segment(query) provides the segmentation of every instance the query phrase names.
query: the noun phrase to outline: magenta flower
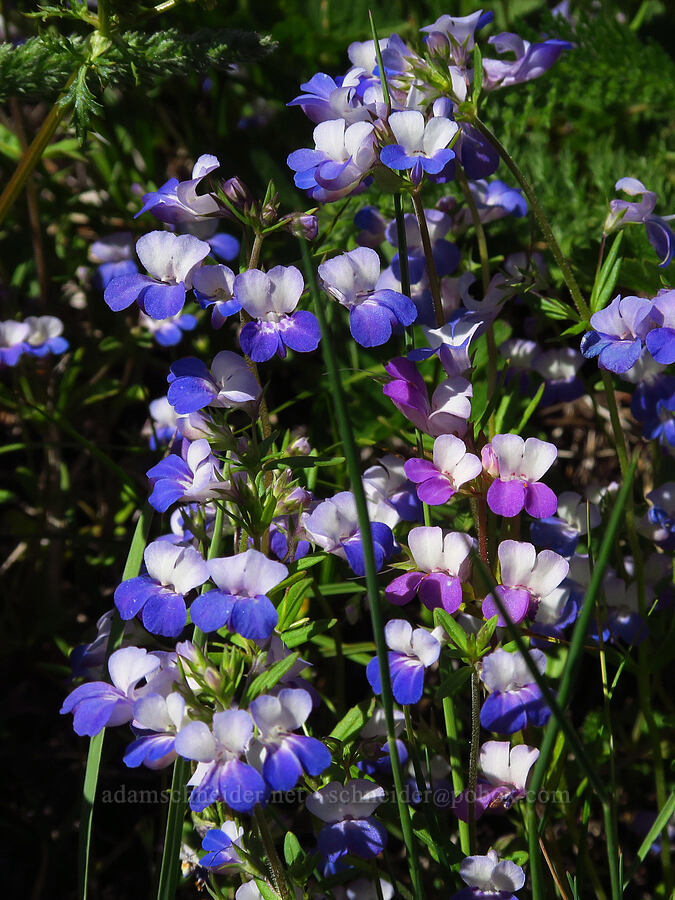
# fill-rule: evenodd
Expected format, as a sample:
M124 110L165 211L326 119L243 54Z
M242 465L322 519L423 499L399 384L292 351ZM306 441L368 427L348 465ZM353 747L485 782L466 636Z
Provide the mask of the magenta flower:
M434 391L430 401L424 380L413 362L403 358L396 358L385 365L385 370L393 379L383 386L383 392L394 404L415 426L425 433L435 437L449 433L461 436L465 434L471 409L472 385L462 376L452 376L443 381Z
M444 434L435 439L433 451L433 462L424 459L414 458L406 462L404 468L405 473L410 480L418 484L417 493L422 502L432 505L441 505L457 492L463 484L476 478L482 472L482 464L476 455L467 452L465 443L455 435Z
M534 518L545 518L555 514L558 500L552 490L540 482L540 478L546 473L557 457L557 448L551 443L532 438L525 441L516 434L497 435L482 450L482 461L487 472L496 478L487 492L487 502L493 513L512 518L524 509Z
M462 601L462 582L468 579L470 572L470 557L473 541L469 535L456 532L444 533L440 527L421 527L412 528L408 536L408 543L416 566L415 570L402 574L389 584L385 592L387 599L397 605L408 604L418 592L422 603L430 610L439 607L451 614L457 611Z

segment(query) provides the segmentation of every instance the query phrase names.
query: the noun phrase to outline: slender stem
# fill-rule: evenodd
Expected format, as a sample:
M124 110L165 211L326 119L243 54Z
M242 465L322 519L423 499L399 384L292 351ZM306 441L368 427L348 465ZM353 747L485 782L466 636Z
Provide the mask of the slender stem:
M401 194L395 192L394 197L395 218L397 227L397 240L399 260L401 289L403 294L410 297L410 289L409 264L407 245L407 240ZM404 330L405 344L407 352L414 349L414 324Z
M403 776L396 740L392 692L388 662L388 650L384 636L384 629L379 601L379 593L376 566L366 499L361 478L359 456L347 410L333 343L328 332L324 310L321 303L315 271L311 262L306 241L299 237L306 275L314 300L315 311L322 331L322 349L331 387L335 413L344 450L350 482L356 505L364 558L367 592L382 686L382 700L387 728L388 743L402 833L407 852L407 859L413 891L418 900L423 900L419 863L416 851L409 807L405 802Z
M469 829L471 853L476 853L476 823L475 808L480 730L480 703L478 674L474 666L471 673L471 735L468 790L469 794Z
M448 740L449 760L454 795L457 796L462 792L464 785L462 774L462 762L458 749L459 745L457 723L455 713L454 703L451 697L443 697L443 709L446 732ZM467 856L471 854L470 837L468 823L458 819L460 846L463 854Z
M4 221L30 175L38 164L47 146L51 140L58 126L68 110L68 105L62 102L63 96L73 83L77 74L77 70L71 76L66 84L62 95L47 115L30 145L22 157L17 168L0 196L0 224Z
M538 224L560 268L579 314L585 320L590 319L590 311L568 262L563 253L553 232L550 224L532 186L518 165L498 139L482 121L476 115L471 122L496 149L522 188L531 206Z
M440 280L436 268L423 203L419 191L413 191L411 196L420 231L432 296L437 326L442 327L445 323L442 302Z
M263 440L271 435L271 427L267 403L265 397L261 396L259 411L261 429ZM256 232L248 264L248 269L255 269L259 263L264 237L262 233ZM245 359L247 366L256 379L258 384L262 389L262 384L260 378L257 364L247 356L245 354ZM252 321L251 316L243 309L240 310L240 320L243 326Z
M538 838L538 820L536 806L535 802L528 802L526 806L526 816L530 872L533 900L542 900L545 896L543 882L541 860Z
M287 879L280 860L267 822L261 807L257 804L254 810L254 816L257 827L264 846L270 868L275 890L279 893L284 900L292 900L292 896L289 888Z

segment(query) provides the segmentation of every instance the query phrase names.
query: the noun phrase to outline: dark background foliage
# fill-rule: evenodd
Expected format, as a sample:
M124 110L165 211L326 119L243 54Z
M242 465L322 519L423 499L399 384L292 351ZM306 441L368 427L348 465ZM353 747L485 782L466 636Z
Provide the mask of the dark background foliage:
M3 591L3 768L9 777L0 840L5 890L32 898L74 896L77 828L86 740L76 738L58 709L69 687L68 653L75 644L93 638L96 618L110 607L128 545L133 513L145 492L144 472L156 459L139 436L149 400L164 393L168 363L190 351L189 344L163 351L129 330L131 316L111 314L92 285L87 250L92 240L124 227L140 235L154 226L149 216L133 221L142 193L171 176L185 177L201 152L218 154L224 176L239 174L257 195L273 177L286 210L308 206L293 187L284 160L293 149L311 144L311 125L298 110L284 107L316 70L338 75L349 67L345 49L351 41L369 39L367 9L372 7L381 36L395 30L407 38L445 12L468 14L473 5L462 3L342 0L252 0L179 3L163 16L150 15L150 3L116 3L121 15L138 6L133 29L152 37L156 58L117 79L114 68L88 73L83 93L89 123L81 143L67 118L1 231L0 283L3 319L48 313L63 318L71 349L66 358L34 361L0 374L3 481L0 497ZM659 213L675 212L673 121L675 14L653 0L571 4L579 23L574 34L538 0L494 0L497 27L531 38L543 32L573 39L577 47L540 81L491 95L483 115L534 182L555 229L586 285L592 279L601 224L617 178L632 174L659 194ZM96 808L92 896L119 899L152 896L162 832L163 804L122 802ZM0 50L0 182L5 183L16 166L24 140L35 134L68 68L43 55L36 77L10 99L17 76ZM323 376L319 359L283 368L269 365L271 407L296 396L296 405L278 415L282 428L302 422L318 447L332 443L330 396L319 388ZM41 32L57 53L67 35L86 36L88 27L77 18L27 18L35 3L2 4L7 39L17 42ZM191 59L185 44L159 33L212 35L221 28L271 36L262 56L254 43L232 63L225 48L210 67ZM378 446L391 410L374 382L355 373L360 402L354 416L366 459ZM122 739L114 733L106 737L100 789L162 789L161 778L121 766ZM634 263L621 271L624 290L637 290L655 273L654 258L639 234L630 234ZM489 238L500 254L537 238L526 223L496 225ZM207 359L232 338L228 330L212 335L203 327L193 339L193 351ZM356 200L331 235L331 247L345 247L351 213L368 198ZM290 239L275 244L275 262L293 263L297 252ZM629 728L636 711L626 697L623 727ZM28 195L41 224L30 220ZM370 367L385 359L385 353L367 358ZM358 363L339 347L346 366ZM586 727L589 742L594 739L592 720Z

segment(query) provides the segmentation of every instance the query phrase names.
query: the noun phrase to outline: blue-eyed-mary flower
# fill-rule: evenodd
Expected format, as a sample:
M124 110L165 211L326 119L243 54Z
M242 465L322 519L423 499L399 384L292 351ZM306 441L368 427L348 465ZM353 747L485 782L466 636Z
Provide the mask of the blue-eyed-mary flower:
M30 331L29 325L25 322L20 322L12 320L0 322L0 367L14 367L18 362L21 357L27 350L27 341Z
M244 325L239 338L242 350L254 362L268 361L275 353L284 358L288 349L300 352L310 352L317 348L321 335L318 322L312 312L295 310L304 289L304 281L301 273L295 266L276 266L265 273L256 269L250 269L237 276L234 281L234 296L244 310L253 320Z
M411 325L417 317L416 307L409 297L397 291L380 287L380 259L376 251L367 247L360 247L324 262L317 269L324 291L349 310L349 322L351 335L361 346L368 347L379 346L389 339L394 328Z
M424 209L436 271L439 277L452 274L458 266L460 259L460 251L454 243L445 239L452 220L447 214L438 209ZM412 214L405 214L404 219L408 262L409 280L412 285L420 282L428 274L420 230L416 216ZM394 219L386 228L386 238L391 245L398 248L398 237L397 224ZM398 251L392 259L391 265L394 276L400 281L401 273L399 254Z
M525 874L522 868L511 860L500 860L496 851L490 849L486 856L473 856L467 857L462 861L459 871L462 879L468 886L452 896L451 900L517 900L514 893L525 885Z
M489 731L505 734L513 734L529 725L542 726L547 722L550 716L550 710L543 699L542 694L523 658L518 651L511 653L499 648L483 658L479 676L490 693L481 708L480 719L482 727ZM544 674L546 667L546 657L540 650L530 649L530 656L540 673Z
M547 606L549 602L559 605L559 598L551 598L554 592L566 577L570 567L568 561L553 551L546 549L537 554L533 545L527 542L508 540L501 542L498 548L501 576L501 584L494 589L511 621L517 624L528 618L534 618L542 605ZM482 612L486 619L498 615L498 625L502 626L506 624L491 593L483 599Z
M184 333L194 330L197 325L197 318L191 314L182 314L162 319L154 319L140 312L139 324L142 329L150 333L157 344L164 347L175 346L181 342Z
M591 315L590 323L593 329L584 335L581 342L581 352L587 358L598 358L598 367L620 374L628 371L637 363L643 351L645 338L654 325L651 315L653 301L634 296L622 297L618 294L607 307Z
M89 248L88 257L98 267L93 279L94 286L103 290L113 278L124 275L134 274L138 269L135 259L134 241L132 232L115 232L92 243Z
M123 581L116 590L114 597L115 604L123 620L129 620L140 614L144 627L152 633L172 637L178 636L186 625L186 606L184 596L207 580L209 574L201 554L195 548L177 546L165 540L156 540L148 545L144 552L145 574Z
M190 357L179 360L170 367L169 384L167 395L169 402L179 415L187 415L209 406L224 408L242 408L252 414L256 408L261 395L261 388L242 356L231 351L223 350L214 357L210 370L202 361L194 357Z
M206 563L208 573L219 589L201 594L193 603L191 609L192 622L203 631L212 632L224 627L246 638L261 641L270 637L278 621L277 611L266 594L288 577L288 568L281 563L269 559L262 553L253 548L232 557L213 559Z
M151 690L152 676L160 670L161 662L159 655L149 653L145 648L125 647L112 653L108 662L108 669L112 683L102 682L91 682L80 685L69 694L60 710L61 714L74 713L73 728L78 735L94 736L104 728L123 724L132 720L134 703L142 694Z
M240 760L250 745L253 734L254 724L250 714L244 710L231 709L213 714L212 729L203 721L191 722L181 729L176 738L175 749L181 757L199 762L194 774L188 783L193 789L190 799L190 808L197 813L211 804L221 800L236 812L250 812L256 804L264 802L269 792L262 777L254 767Z
M177 429L178 416L165 395L164 396L149 402L150 419L146 421L140 433L148 439L149 447L154 450L161 446L170 444L176 435Z
M584 357L578 351L571 347L561 347L538 353L533 360L533 368L545 379L545 388L540 401L542 407L564 402L570 402L577 399L587 393L584 383L578 376L578 372L584 361Z
M424 682L424 670L438 661L441 645L437 638L422 627L413 629L411 624L404 620L396 619L388 622L385 627L385 639L389 649L388 662L394 700L403 705L417 703L422 697ZM368 664L366 672L369 683L376 694L381 693L382 689L378 657L374 657Z
M419 184L424 175L439 175L456 154L448 146L459 131L458 125L449 119L441 116L432 116L426 124L423 114L417 110L406 110L392 113L387 120L396 142L383 147L380 153L380 161L387 167L397 171L409 171L411 180L415 184Z
M620 229L625 225L635 223L644 224L648 238L659 258L661 267L667 266L671 261L675 252L675 236L668 222L674 216L659 217L653 213L657 200L657 195L647 189L637 178L625 177L616 181L615 190L622 191L632 197L640 197L635 201L616 199L610 201L610 211L604 224L604 234L608 235Z
M241 863L242 859L238 852L245 831L232 820L227 820L219 827L212 827L207 831L202 840L201 848L206 851L205 855L199 859L199 867L215 870L230 868Z
M374 129L371 122L359 121L347 126L343 118L320 122L314 130L315 149L299 149L289 155L287 162L290 168L296 173L294 179L296 186L309 192L313 199L323 202L338 199L354 191L372 167L376 159L374 140Z
M587 533L587 518L590 518L591 529L597 527L601 521L601 515L598 506L575 492L564 492L559 495L556 516L535 520L530 527L530 537L537 546L546 547L566 557L570 557L574 554L580 537Z
M471 414L472 385L462 376L452 376L441 383L434 391L430 401L425 382L414 362L408 359L396 358L384 366L386 371L393 379L383 386L383 392L394 404L415 426L425 433L435 437L449 433L461 436L466 432L468 419Z
M52 354L62 354L70 347L68 341L62 336L63 328L63 322L55 316L29 316L24 320L29 330L26 340L26 353L40 358Z
M346 560L356 575L365 575L365 570L362 537L359 527L355 496L350 492L344 491L318 504L311 513L303 514L301 521L307 538L317 546ZM378 512L383 504L369 504L370 527L376 567L378 571L391 555L397 547L390 526L377 520ZM388 517L391 511L387 508L382 512Z
M188 721L185 698L180 694L174 691L165 697L161 694L147 693L134 703L132 727L139 736L127 749L124 756L124 763L130 767L136 767L142 764L151 769L161 769L173 763L176 758L175 742L177 733Z
M304 772L314 777L319 775L331 764L331 754L325 745L317 739L303 734L293 733L302 728L312 710L313 702L310 693L303 689L284 688L276 696L262 695L250 703L250 711L259 732L248 758L255 761L269 787L281 791L292 790Z
M216 199L207 192L198 195L197 189L205 177L220 166L219 160L214 155L204 154L198 158L193 168L191 179L180 183L177 178L171 178L156 191L146 193L143 198L143 206L135 218L146 212L151 212L154 217L162 222L175 225L195 222L219 212L219 205Z
M201 307L205 309L212 308L212 326L219 329L224 323L227 317L241 310L241 304L233 295L235 275L231 268L221 264L199 267L193 275L193 289L195 296Z
M450 434L445 434L435 438L433 450L433 462L425 459L414 458L407 461L404 467L407 477L418 485L417 492L420 500L430 505L442 505L459 490L462 485L474 479L481 473L483 466L479 458L466 450L466 446L460 438Z
M383 851L387 843L387 832L383 825L372 817L375 810L385 799L385 792L380 786L366 779L353 779L343 784L333 781L308 796L306 802L307 810L326 824L319 833L317 842L319 851L324 858L333 864L340 858L348 854L364 859L372 859Z
M512 60L483 58L483 89L487 92L499 88L523 83L539 77L555 64L561 53L572 48L572 44L564 40L552 39L533 44L513 33L502 33L490 37L488 41L500 54L513 53L515 58Z
M147 474L153 489L149 499L150 505L159 512L165 512L177 501L191 502L202 501L218 497L223 488L227 487L218 476L221 470L218 460L212 455L209 442L204 438L191 442L183 442L183 452L181 456L171 453L150 469Z
M646 335L646 345L649 352L656 362L663 365L668 365L675 362L675 289L661 289L653 300L651 312L651 318L654 326Z
M441 608L451 614L457 611L462 601L462 583L468 579L471 567L470 558L473 542L469 535L456 532L443 532L440 527L419 526L410 530L408 543L416 569L399 576L386 587L385 596L391 602L397 605L407 604L418 593L421 602L429 609Z
M388 507L391 511L391 518L381 519L392 528L401 520L411 522L419 521L422 517L422 509L413 485L406 476L404 470L404 461L389 454L377 460L377 464L370 467L365 471L362 480L367 499L377 506L379 518Z
M503 434L493 437L491 443L486 445L481 452L483 464L487 473L495 478L487 492L487 502L492 512L507 517L517 516L524 508L533 518L544 518L556 514L557 498L553 491L539 481L557 459L557 449L554 444L534 438L522 439L519 435Z
M489 741L482 745L479 758L480 772L476 786L475 815L477 820L489 808L501 807L507 809L516 801L526 795L530 771L539 756L539 750L523 744L511 747L509 742ZM461 820L468 821L469 813L468 790L455 797L454 811Z
M108 283L104 293L104 301L115 312L128 308L132 303L137 302L142 311L153 319L164 319L177 315L183 309L187 290L192 287L192 276L195 270L210 253L210 245L191 235L177 235L170 232L154 231L139 238L136 248L139 259L149 275L143 275L139 273L119 276Z

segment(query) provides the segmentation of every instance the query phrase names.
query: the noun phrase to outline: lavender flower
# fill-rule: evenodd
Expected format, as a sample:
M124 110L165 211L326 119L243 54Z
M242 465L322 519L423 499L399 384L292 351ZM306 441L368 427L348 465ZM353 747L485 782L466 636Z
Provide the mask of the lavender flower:
M483 467L481 461L473 454L467 452L465 443L459 438L449 433L436 438L433 450L433 462L423 459L414 458L406 462L404 468L406 476L418 485L417 492L421 501L430 505L442 505L459 490L461 486L477 477L481 472Z
M205 154L198 158L193 168L191 180L180 182L175 178L169 179L156 191L146 193L143 198L143 206L135 218L149 211L159 221L175 225L195 222L207 216L213 215L219 211L219 205L216 199L208 193L197 195L197 189L205 177L220 166L216 156Z
M169 401L179 415L187 415L208 406L224 408L243 408L251 412L257 407L261 393L260 385L242 357L235 353L225 350L220 352L214 357L210 371L200 359L192 357L185 358L173 364L170 368L168 396Z
M314 130L315 149L302 149L290 154L287 161L290 168L297 173L294 178L296 186L309 192L313 199L326 202L345 196L356 189L375 162L374 134L372 122L359 121L347 126L343 118L321 122Z
M502 33L490 37L488 41L500 54L513 53L516 59L512 61L483 58L483 86L485 91L491 91L499 88L527 82L541 76L555 63L563 51L571 49L573 45L567 41L552 39L532 44L513 33Z
M424 670L438 660L440 653L440 644L437 638L422 628L414 629L406 620L396 619L388 622L385 627L385 639L389 648L388 661L394 699L402 705L417 703L422 697L424 681ZM373 691L378 695L382 690L378 658L374 657L367 665L366 674Z
M204 438L189 443L184 441L181 457L174 453L170 454L149 470L147 474L153 489L149 499L150 505L159 512L165 512L177 501L191 502L217 498L222 490L228 486L219 477L221 470L218 460L212 455L209 442Z
M94 285L101 289L105 289L111 280L122 275L131 275L138 272L138 268L135 259L134 241L132 232L115 232L92 243L89 248L88 255L90 260L98 265L93 281Z
M450 900L509 900L516 900L514 892L521 889L525 883L525 875L522 868L510 860L500 860L496 852L491 849L486 856L473 856L465 858L460 865L460 876L468 886L453 896Z
M145 732L127 747L124 757L125 764L130 767L136 767L142 764L153 770L160 769L172 764L177 756L175 745L177 732L188 722L185 697L175 691L165 696L155 693L146 693L134 703L132 727L135 731Z
M475 815L477 820L489 808L502 807L508 810L514 802L526 795L530 771L539 756L538 749L521 744L511 748L509 742L489 741L482 745L479 759L480 773L476 788ZM468 791L463 792L455 798L455 814L464 821L468 821L469 814Z
M318 849L322 856L334 865L337 860L348 854L364 859L372 859L383 851L387 843L387 830L371 815L385 798L384 790L374 782L363 779L351 779L343 785L334 780L307 797L306 806L310 812L325 823L318 836Z
M480 716L481 725L487 730L507 734L512 734L530 725L541 726L547 723L550 716L550 710L543 699L540 688L532 679L532 675L523 658L518 652L510 653L500 648L483 658L480 674L480 678L490 692L481 709ZM540 673L544 674L546 667L546 657L540 650L532 649L529 654Z
M461 437L466 431L468 419L471 413L472 386L465 378L458 376L448 378L435 389L430 402L425 382L414 363L402 358L396 358L385 365L385 370L393 379L383 386L383 393L390 398L396 407L420 430L434 437L451 433Z
M164 347L175 346L181 342L184 333L194 330L197 325L197 318L191 314L182 314L159 320L151 318L141 312L139 324L152 335L157 344Z
M557 458L557 448L553 444L530 437L525 441L516 434L495 435L490 444L484 447L481 453L484 466L487 472L495 478L487 493L487 502L493 513L512 518L524 509L535 518L544 518L554 514L557 507L557 499L553 491L539 481Z
M639 201L629 201L618 199L610 200L610 211L604 224L604 234L608 235L620 229L626 224L637 223L644 224L648 238L660 260L659 265L663 267L669 265L675 253L675 236L668 222L673 216L660 217L653 214L658 195L648 190L637 178L625 177L618 180L614 186L617 191L621 190L630 196L639 196Z
M593 330L586 333L581 340L581 352L587 358L598 358L598 367L620 374L628 371L639 359L644 346L644 340L654 323L651 318L652 301L634 296L623 297L617 295L608 307L593 314L590 320Z
M212 326L219 329L224 323L227 317L238 312L241 308L241 303L233 296L235 275L231 269L224 265L219 264L200 267L193 275L193 288L195 296L201 307L205 309L212 308Z

